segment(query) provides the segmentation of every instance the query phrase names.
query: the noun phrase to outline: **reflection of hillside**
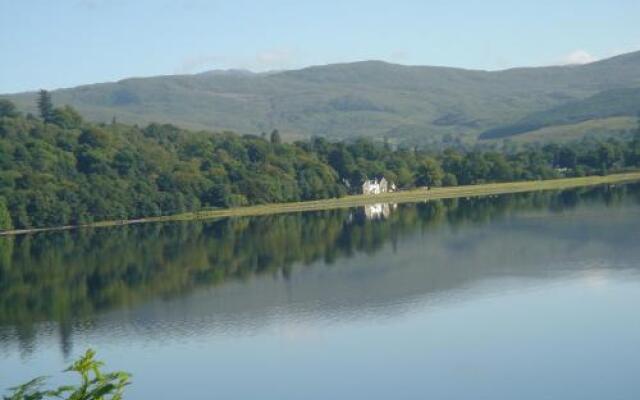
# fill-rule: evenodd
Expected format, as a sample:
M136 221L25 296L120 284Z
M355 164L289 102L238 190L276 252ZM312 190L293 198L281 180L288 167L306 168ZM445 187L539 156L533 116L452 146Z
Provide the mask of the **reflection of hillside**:
M405 304L408 298L442 299L487 278L498 277L550 278L579 271L584 265L578 261L606 256L606 267L635 268L640 251L635 244L640 229L631 216L637 209L637 188L621 187L612 190L596 189L559 193L543 193L404 205L384 220L372 222L362 218L350 219L348 210L254 218L232 219L208 223L163 224L34 236L0 242L0 326L15 326L25 348L38 329L34 321L58 321L65 347L71 334L80 328L72 322L80 318L94 320L91 330L112 329L126 317L149 321L174 329L174 334L187 330L237 329L259 323L282 312L310 312L330 318L357 315L373 307L395 313L394 304ZM150 323L136 328L154 332L155 326ZM321 263L331 267L303 268ZM214 286L215 290L194 290ZM101 317L96 313L112 311ZM263 274L266 279L252 279ZM606 208L615 202L619 207Z

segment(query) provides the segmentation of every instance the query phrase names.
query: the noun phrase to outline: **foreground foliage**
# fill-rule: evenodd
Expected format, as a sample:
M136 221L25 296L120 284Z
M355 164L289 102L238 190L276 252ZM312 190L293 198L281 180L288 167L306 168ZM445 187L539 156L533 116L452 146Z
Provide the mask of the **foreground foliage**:
M46 380L44 377L38 377L24 384L10 389L11 394L2 398L6 400L38 400L51 398L73 400L121 400L125 388L129 383L130 375L124 372L104 373L100 370L104 363L95 360L95 352L89 348L82 357L71 365L65 372L75 372L80 375L81 381L79 385L68 385L53 389L42 389Z
M261 136L187 131L171 125L152 124L142 128L114 123L109 125L87 123L71 107L53 108L48 101L42 101L41 118L21 115L10 102L0 99L0 230L88 223L103 220L133 219L215 208L333 198L357 192L365 179L385 177L404 189L420 186L444 186L590 175L640 167L640 136L629 142L613 140L583 142L569 146L551 145L508 151L463 151L451 149L437 153L426 150L400 149L362 139L349 143L334 143L321 139L290 144L281 142L278 132Z

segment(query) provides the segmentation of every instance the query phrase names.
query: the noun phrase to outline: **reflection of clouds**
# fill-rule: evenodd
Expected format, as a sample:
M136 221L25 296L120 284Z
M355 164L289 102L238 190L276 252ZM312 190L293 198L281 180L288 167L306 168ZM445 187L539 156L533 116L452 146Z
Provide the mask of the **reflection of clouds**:
M610 275L611 271L603 268L595 268L587 270L583 273L583 280L587 287L596 289L601 288L608 285L610 280Z
M288 342L316 342L322 340L323 337L322 332L318 327L303 323L292 321L281 324L279 327L279 334L281 338Z

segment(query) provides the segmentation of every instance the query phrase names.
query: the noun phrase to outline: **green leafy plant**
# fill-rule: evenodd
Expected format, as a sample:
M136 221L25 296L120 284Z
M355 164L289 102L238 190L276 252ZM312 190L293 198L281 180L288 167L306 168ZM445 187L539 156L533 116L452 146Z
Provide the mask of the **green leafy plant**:
M38 377L24 384L9 389L11 393L2 399L7 400L37 400L53 398L71 400L121 400L125 387L130 384L130 374L121 371L105 373L101 371L103 363L95 359L95 351L89 349L83 356L72 364L65 372L74 372L80 375L81 381L79 385L72 385L62 386L55 389L42 389L47 379L43 377Z

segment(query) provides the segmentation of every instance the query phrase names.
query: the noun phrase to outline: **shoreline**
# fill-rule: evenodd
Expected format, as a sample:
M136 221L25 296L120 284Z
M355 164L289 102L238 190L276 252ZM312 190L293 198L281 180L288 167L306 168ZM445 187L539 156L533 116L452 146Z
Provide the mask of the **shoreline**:
M404 203L442 199L456 198L550 190L557 190L606 184L623 183L640 181L640 172L629 172L602 176L592 176L573 178L562 178L549 180L527 181L442 187L427 190L423 188L373 195L351 195L338 198L286 203L278 203L203 211L190 212L165 216L142 218L127 220L116 220L96 222L88 224L1 231L0 236L10 236L34 233L89 228L112 227L144 223L200 220L231 217L254 216L277 214L293 212L314 211L353 207L379 203Z

